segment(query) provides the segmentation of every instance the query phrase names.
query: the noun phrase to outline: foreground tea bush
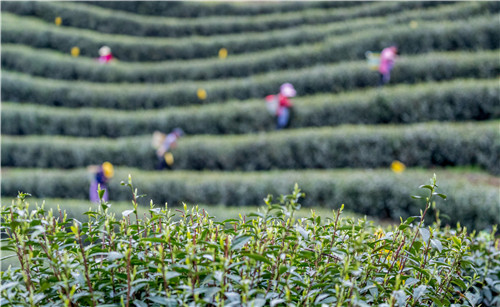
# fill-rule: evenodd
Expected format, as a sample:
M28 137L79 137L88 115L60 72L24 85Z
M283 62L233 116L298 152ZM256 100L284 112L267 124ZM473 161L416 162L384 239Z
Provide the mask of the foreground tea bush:
M18 203L2 208L3 231L6 235L3 249L14 252L21 265L2 272L1 303L6 305L29 304L38 306L51 304L95 306L105 304L113 306L175 306L182 305L255 306L274 305L309 306L326 304L366 306L370 304L399 305L443 305L458 304L472 306L478 304L493 305L498 301L499 261L494 246L494 235L468 233L463 227L453 230L439 226L425 227L423 220L435 197L447 198L438 192L435 175L430 184L420 187L429 191L424 211L417 217L411 217L396 227L376 229L364 219L356 221L340 217L342 208L333 213L332 219L322 219L313 212L310 218L296 220L293 215L300 207L299 199L304 196L296 185L292 194L275 201L269 195L265 200L266 206L262 212L218 223L204 211L194 208L180 212L180 220L173 222L174 213L166 208L157 208L152 203L149 216L139 217L137 213L137 194L130 179L126 184L133 192L133 207L123 212L121 220L108 212L110 204L102 202L96 210L87 212L89 223L66 219L65 213L46 212L41 206L31 211L24 194L20 193Z

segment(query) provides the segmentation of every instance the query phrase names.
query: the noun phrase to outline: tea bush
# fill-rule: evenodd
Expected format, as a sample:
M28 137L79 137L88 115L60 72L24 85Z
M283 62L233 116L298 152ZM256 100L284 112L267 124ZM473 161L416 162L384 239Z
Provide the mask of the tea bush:
M40 76L69 80L75 79L99 82L168 82L177 81L181 79L210 79L216 77L240 77L244 74L262 72L280 68L283 64L282 57L286 54L287 59L286 68L297 68L315 63L331 61L332 55L322 51L325 47L317 46L303 45L262 52L257 52L249 59L247 55L233 55L223 61L214 58L189 62L183 61L170 61L166 63L144 63L136 64L116 62L108 66L96 65L95 61L82 57L76 59L67 54L63 54L49 50L34 49L23 45L2 44L2 65L4 69L15 70ZM375 27L379 29L383 27L389 28L401 23L417 19L432 20L436 19L464 18L474 13L481 14L492 2L480 2L478 3L461 3L431 10L405 12L385 18L359 20L354 24L337 23L322 27L314 27L315 36L319 32L329 35L336 35L350 33ZM31 2L32 4L44 6L61 5L61 3ZM120 28L128 33L132 31L121 24ZM15 5L27 2L7 2ZM335 62L340 59L334 56ZM216 22L221 23L219 17ZM205 20L202 26L206 26Z
M48 107L39 105L2 102L1 128L4 135L60 135L84 137L119 137L149 134L156 130L169 131L179 126L188 134L240 134L274 130L275 126L274 116L269 115L264 105L264 100L253 100L249 101L233 101L228 103L189 107L159 109L139 112L135 111L120 111L106 112L102 109L94 108L76 110L72 108ZM294 107L291 128L301 128L315 126L330 126L346 124L412 123L430 121L455 121L500 119L500 106L498 102L500 91L497 80L459 79L450 82L428 83L405 85L347 93L298 97L293 99Z
M500 174L500 134L498 128L498 120L478 123L433 123L406 125L382 126L347 125L338 127L308 128L268 133L231 136L200 136L186 137L181 140L182 145L172 151L176 158L172 169L244 171L279 169L340 168L365 168L388 167L394 159L402 161L408 166L430 167L437 166L478 166L494 174ZM1 142L2 166L13 167L67 168L80 167L110 161L116 165L136 167L143 169L154 169L157 162L155 151L151 144L151 135L115 139L97 138L80 138L41 136L16 137L4 136Z
M395 16L403 16L408 15L418 16L425 14L418 12L409 14L405 9L421 5L413 3L380 3L361 5L357 5L355 9L351 8L345 9L303 9L299 12L277 13L253 16L241 16L237 18L233 16L215 16L198 19L167 18L163 17L144 16L116 11L106 10L92 6L72 3L53 3L29 1L23 2L8 2L2 7L3 11L9 12L20 15L35 16L40 18L47 22L52 23L56 17L61 17L63 26L89 29L102 33L123 34L132 36L173 37L181 37L193 35L207 36L246 32L261 32L308 25L314 25L318 28L324 23L332 23L362 16L385 16L395 20ZM479 4L455 5L448 5L446 1L440 6L429 5L433 12L425 11L432 16L437 14L442 15L441 11L450 13L460 11L460 16L465 18L477 14L494 11L494 6L487 2ZM300 10L300 4L293 6Z
M340 1L333 3L312 2L306 3L299 3L299 5L287 3L273 3L268 6L243 5L239 4L235 5L213 5L201 6L189 5L179 6L177 9L166 3L132 3L118 7L115 3L110 2L94 1L87 1L86 3L115 10L120 10L147 15L174 16L193 17L213 15L222 15L231 14L244 16L251 15L291 12L295 10L301 10L305 7L315 8L319 9L332 8L338 9L367 4L365 3L353 3L349 1ZM433 3L423 1L409 7L418 7L433 6ZM185 13L188 7L191 13ZM435 4L441 4L446 2L439 2ZM404 6L404 4L398 3L398 5ZM367 10L366 14L372 10ZM367 5L372 9L374 8Z
M464 18L477 14L487 12L493 12L495 8L495 2L470 3L449 5L449 2L439 3L395 3L357 4L355 10L351 8L338 8L308 9L302 8L300 12L272 13L263 15L231 17L223 16L206 17L202 19L186 19L178 18L170 20L164 17L158 18L120 12L115 10L111 11L87 5L68 3L53 3L29 1L21 2L8 1L1 7L5 11L21 15L36 16L48 22L53 22L56 17L62 17L62 25L67 26L91 29L97 32L143 36L178 37L193 35L214 35L255 31L259 32L304 25L335 22L367 16L383 16L390 21L396 20L401 21L405 18L420 18L428 20L430 15L439 15L443 18L443 11L452 14L456 18ZM432 8L432 12L426 10L424 14L419 11L413 13L406 10L416 7ZM169 14L176 7L170 4ZM300 9L300 5L294 4L293 8ZM447 15L446 19L453 19L452 16Z
M320 217L312 213L310 218L297 219L293 216L300 207L300 198L304 195L296 185L293 193L275 200L269 195L265 200L266 205L261 212L218 223L206 212L195 208L179 212L181 219L173 223L174 211L150 205L150 214L140 218L137 213L137 195L130 178L126 184L133 193L132 208L122 213L122 220L108 213L109 203L104 202L87 212L90 221L68 220L63 212L45 211L42 205L31 210L25 194L20 193L18 202L2 208L3 249L14 253L21 265L1 272L1 305L28 304L32 306L60 305L165 306L193 305L258 306L270 305L321 306L325 304L369 306L374 305L397 306L434 304L438 306L492 304L498 303L498 270L489 266L498 264L493 233L469 234L465 228L452 229L426 225L424 219L435 197L447 198L438 192L435 178L421 188L428 190L427 196L415 196L425 200L425 209L417 216L410 217L398 226L385 229L375 227L363 219L357 221L341 218L342 208L333 212L332 217ZM130 215L135 215L137 221L131 222Z
M144 38L121 35L101 34L94 31L71 28L60 28L31 17L21 17L8 13L2 13L2 43L10 43L23 44L38 48L47 48L69 53L73 46L79 46L81 56L96 57L98 49L103 45L110 46L115 56L122 61L160 61L215 57L220 48L228 48L230 54L246 53L279 47L292 46L325 40L324 34L315 33L304 35L312 31L295 30L273 31L243 35L237 34L208 37L166 38ZM367 50L380 50L392 42L398 42L401 54L413 54L441 50L475 50L499 48L500 29L495 24L499 16L497 14L472 18L457 22L444 21L428 22L415 30L405 26L392 29L371 29L339 36L333 36L326 39L324 45L314 46L321 49L321 55L326 55L329 61L351 60L362 58ZM23 24L22 29L14 25ZM304 53L304 57L310 56Z
M37 103L43 105L73 107L88 107L126 109L131 110L160 108L170 106L181 106L218 103L232 99L262 98L277 91L282 83L291 82L301 96L322 93L335 93L378 85L378 72L368 71L365 60L340 64L317 66L294 70L284 70L250 77L191 82L186 81L167 84L101 84L82 82L65 81L33 77L23 74L2 70L2 97L4 101ZM500 64L496 50L472 53L467 52L447 53L439 53L401 59L394 70L391 83L417 83L423 81L440 81L461 78L495 78L500 72ZM199 87L206 90L208 97L201 101L196 94Z
M178 206L182 202L208 204L221 204L227 206L254 206L261 203L262 195L272 194L276 195L285 193L294 183L298 183L309 196L302 204L307 207L320 206L337 209L339 204L344 202L349 211L379 218L397 219L417 215L422 208L417 201L407 196L417 192L412 189L426 178L425 171L408 169L402 174L396 174L389 170L317 170L254 172L189 172L185 171L165 172L156 172L117 167L115 177L124 178L130 173L141 183L140 190L159 203L167 202ZM437 206L442 214L448 216L446 222L454 225L458 222L471 229L481 230L500 223L498 180L485 174L461 172L454 174L439 169L438 175L447 180L441 186L447 191L454 191L444 206ZM36 198L55 198L88 199L89 175L84 169L65 170L43 169L2 169L1 196L14 197L19 190L30 191ZM121 189L118 181L113 180L108 184L111 199L117 201L127 201L130 196Z

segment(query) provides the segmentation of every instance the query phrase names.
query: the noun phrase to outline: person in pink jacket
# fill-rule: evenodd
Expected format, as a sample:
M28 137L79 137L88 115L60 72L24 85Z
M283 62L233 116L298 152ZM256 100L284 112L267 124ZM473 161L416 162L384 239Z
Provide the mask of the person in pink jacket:
M379 85L381 86L389 82L391 70L393 69L394 63L397 57L397 53L398 51L397 46L393 45L383 49L380 55L380 62L379 66L380 80Z
M113 56L111 52L111 50L108 46L104 46L99 49L99 55L98 61L103 64L109 63L109 62L113 60Z

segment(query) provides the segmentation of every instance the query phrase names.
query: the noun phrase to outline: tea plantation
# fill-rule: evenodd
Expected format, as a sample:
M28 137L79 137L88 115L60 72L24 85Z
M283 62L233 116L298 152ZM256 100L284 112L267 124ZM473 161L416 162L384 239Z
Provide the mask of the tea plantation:
M452 196L440 210L446 211L452 225L458 222L479 230L499 222L498 203L500 89L498 85L500 35L498 2L366 2L325 2L260 4L242 3L232 4L140 2L123 6L110 2L5 2L2 7L2 195L12 197L21 189L41 198L86 199L89 182L86 166L110 161L118 171L110 186L111 200L122 200L129 197L119 183L129 173L140 180L138 187L157 203L177 204L182 201L243 206L260 204L263 195L286 193L296 181L308 195L307 205L337 208L342 202L352 211L387 218L406 217L421 209L406 195L433 172L437 174ZM290 129L276 131L273 117L266 111L264 96L275 93L284 82L290 82L298 90ZM177 126L187 132L173 151L176 160L170 171L152 172L156 160L150 137L156 129L167 133ZM378 52L391 43L398 43L399 55L389 85L377 87L378 73L368 67L364 55L366 51ZM107 64L97 63L98 51L102 45L109 45L116 59ZM394 173L388 168L395 159L407 165L404 173ZM220 48L227 50L227 57L218 57ZM198 88L206 91L206 97L197 97ZM70 54L73 47L79 47L78 57ZM382 199L377 196L379 190L387 191Z
M306 205L336 208L344 202L348 210L377 217L397 219L417 213L422 208L408 197L420 183L436 172L451 198L438 207L448 215L448 221L483 230L500 221L498 198L500 90L498 84L500 31L498 2L376 2L216 3L114 2L4 2L2 6L2 196L13 197L21 190L40 198L86 199L89 182L86 166L110 161L117 171L110 184L111 201L128 199L128 193L118 185L129 174L138 179L138 188L156 202L177 205L183 201L206 204L247 206L260 205L265 194L285 194L295 182L308 194ZM297 90L290 129L277 131L273 116L266 111L264 96L277 93L281 84L290 81ZM150 140L155 129L167 133L178 126L187 133L172 152L176 160L170 171L154 172L156 157ZM398 43L399 55L389 85L378 87L378 72L370 69L365 58L365 51L379 52L391 43ZM110 46L115 60L105 65L97 62L98 50L104 45ZM393 173L389 167L396 159L407 167L403 173ZM227 51L227 57L217 56L222 47ZM197 97L199 88L205 91L206 97ZM79 55L70 53L77 46Z
M53 305L166 306L345 306L494 305L500 303L500 264L495 225L500 224L500 1L457 2L447 1L367 2L355 1L249 2L93 1L66 2L2 1L1 10L1 134L1 197L11 199L24 191L36 198L89 206L90 165L112 162L115 173L108 186L111 203L134 200L121 220L108 212L109 203L87 212L88 223L73 222L39 207L31 212L23 196L12 208L2 208L5 249L17 258L22 270L2 272L1 304ZM240 218L216 223L201 209L184 209L174 224L172 211L151 207L151 216L139 217L137 207L150 208L150 201L176 207L184 203L242 208ZM276 131L275 117L267 111L265 96L278 93L282 83L291 83L297 91L289 128ZM186 132L171 152L175 159L170 169L157 171L153 132L169 133L176 127ZM379 72L370 68L365 55L368 50L375 53L392 44L398 45L398 55L389 83L379 87ZM343 207L350 212L402 223L391 230L376 229L364 220L338 219ZM293 213L301 207L332 209L333 215L296 220ZM110 46L114 59L107 64L98 61L100 47ZM248 218L246 208L267 203L267 209ZM266 195L285 195L295 188L292 194L274 201ZM438 186L425 184L436 173ZM431 193L426 203L420 184Z

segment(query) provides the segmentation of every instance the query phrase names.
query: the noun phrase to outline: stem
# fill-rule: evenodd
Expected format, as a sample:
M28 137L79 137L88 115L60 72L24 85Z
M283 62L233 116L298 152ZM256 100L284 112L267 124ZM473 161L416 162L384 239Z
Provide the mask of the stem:
M129 249L127 255L127 292L126 303L126 307L128 307L130 306L131 286L131 263L132 243L132 238L130 235L129 242Z
M427 212L430 207L432 197L435 190L435 184L433 184L431 189L430 192L430 196L428 197L425 209L422 215L419 223L415 232L415 234L407 250L411 250L415 241L417 236L418 236L420 227L422 225ZM402 262L399 274L401 274L405 266L408 257L405 257Z
M92 301L92 305L95 307L96 305L95 299L94 297L93 290L89 274L89 270L86 257L85 258L85 253L83 243L81 238L78 234L78 239L80 247L80 249L82 254L83 262L85 270L85 276L89 290L91 297Z

